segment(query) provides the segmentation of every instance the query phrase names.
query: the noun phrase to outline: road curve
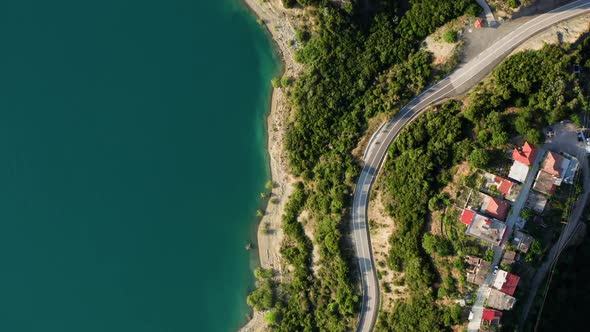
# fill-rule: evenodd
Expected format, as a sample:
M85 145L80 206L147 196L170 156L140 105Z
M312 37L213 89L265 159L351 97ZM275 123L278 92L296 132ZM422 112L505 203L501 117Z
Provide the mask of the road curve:
M590 12L590 0L579 0L537 17L525 23L493 44L474 59L460 67L452 74L426 90L412 100L399 111L397 115L383 125L371 139L363 157L364 165L356 184L353 203L351 223L351 235L357 257L362 287L362 304L357 331L368 332L373 329L378 315L380 297L375 267L373 259L367 217L367 211L371 187L382 164L388 148L391 143L405 126L418 116L429 105L467 90L478 82L515 48L530 37L554 24L578 15Z

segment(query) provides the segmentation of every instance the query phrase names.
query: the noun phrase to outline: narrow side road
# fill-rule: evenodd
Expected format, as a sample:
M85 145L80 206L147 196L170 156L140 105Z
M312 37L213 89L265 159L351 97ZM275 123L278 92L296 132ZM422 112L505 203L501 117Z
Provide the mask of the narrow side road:
M493 44L478 56L461 67L449 76L423 92L406 105L389 121L377 132L367 148L364 159L365 163L357 182L353 202L351 224L351 233L360 272L360 277L362 284L362 305L357 330L365 332L372 331L378 315L380 297L377 278L373 258L367 219L367 212L370 190L385 157L388 147L404 127L420 114L429 105L465 91L477 83L517 46L535 34L556 23L584 13L590 12L590 0L579 0L532 19Z

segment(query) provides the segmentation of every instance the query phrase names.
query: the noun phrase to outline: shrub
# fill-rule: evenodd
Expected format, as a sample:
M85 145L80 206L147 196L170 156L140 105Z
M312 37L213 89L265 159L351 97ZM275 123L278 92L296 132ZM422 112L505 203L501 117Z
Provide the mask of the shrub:
M457 41L457 37L458 37L457 31L451 30L446 30L443 36L444 41L448 43L454 43Z

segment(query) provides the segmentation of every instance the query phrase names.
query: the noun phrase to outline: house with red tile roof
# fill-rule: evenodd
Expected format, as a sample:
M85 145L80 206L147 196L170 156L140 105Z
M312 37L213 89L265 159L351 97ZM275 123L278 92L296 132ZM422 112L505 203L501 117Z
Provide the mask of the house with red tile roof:
M495 326L499 325L501 317L502 317L503 313L500 311L492 309L487 309L487 308L483 310L482 320L481 323L485 325L491 326Z
M492 287L493 287L508 295L513 296L514 294L520 279L520 277L502 270L498 270L496 274L492 283Z
M519 148L514 148L512 155L514 162L510 170L508 177L519 182L524 182L528 173L530 167L533 163L535 159L537 154L537 150L534 146L527 142L525 142L523 146Z
M510 209L510 205L502 200L497 198L482 194L484 196L482 202L480 209L481 211L490 216L501 221L505 221L509 210Z
M549 196L554 194L558 186L560 186L564 180L565 174L570 166L571 160L553 151L548 151L544 159L541 164L541 168L537 174L533 188L539 192Z
M483 19L481 18L477 18L474 23L474 27L477 28L482 28L483 26Z
M527 142L525 142L523 146L520 148L516 148L513 150L512 157L514 161L517 161L528 166L532 165L535 159L537 153L537 149L534 146Z
M521 186L514 182L499 176L487 172L480 175L480 178L483 184L482 185L481 190L494 196L500 196L503 198L513 202L516 200L520 192Z
M461 222L467 225L470 225L476 213L474 211L466 209L464 209L461 216Z
M543 171L544 171L552 176L557 177L562 177L564 170L562 165L564 158L560 155L552 151L548 151L547 155L543 163Z

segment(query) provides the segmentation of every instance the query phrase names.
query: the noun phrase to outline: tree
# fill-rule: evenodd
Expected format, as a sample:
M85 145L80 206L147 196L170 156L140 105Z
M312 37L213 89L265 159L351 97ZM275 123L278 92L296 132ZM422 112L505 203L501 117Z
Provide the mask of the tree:
M280 82L278 78L275 78L271 79L271 84L273 88L279 88L280 86Z
M281 79L281 83L280 81L282 87L285 88L290 86L292 81L291 77L287 76L283 76Z
M544 136L541 130L535 128L531 128L526 132L525 137L526 140L531 143L537 145L541 144L543 141Z
M276 310L270 310L265 316L265 320L269 326L275 326L279 324L280 322L281 317L279 312Z
M284 8L291 8L295 5L296 1L294 0L282 0L282 5L283 3Z
M525 256L525 260L529 263L531 263L535 266L538 261L538 259L542 253L542 247L541 243L537 240L533 240L528 252L527 252Z
M249 306L258 311L267 310L272 308L274 303L273 295L272 284L270 280L265 280L260 283L259 287L252 292L247 298L247 302Z
M453 30L448 30L444 33L443 37L444 41L448 43L455 43L457 40L457 32Z
M510 8L517 8L519 5L518 0L507 0L507 3Z
M487 152L487 151L481 148L475 148L471 153L468 158L468 160L474 167L479 168L485 168L488 164L490 160L489 156Z
M422 240L422 246L426 253L431 254L435 253L436 252L437 242L436 236L429 233L428 233L426 234L425 234Z
M520 216L528 222L532 221L534 214L533 210L526 208L521 210Z

